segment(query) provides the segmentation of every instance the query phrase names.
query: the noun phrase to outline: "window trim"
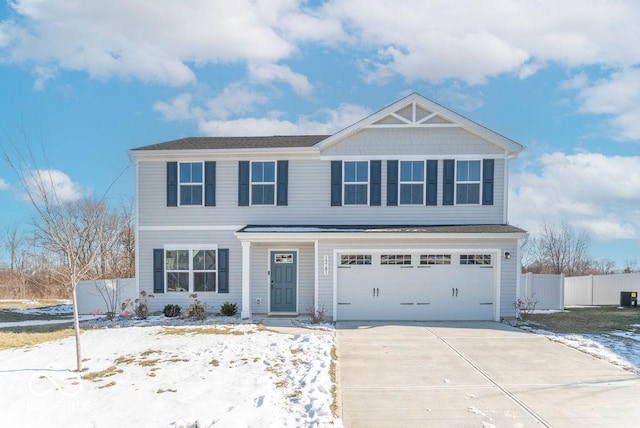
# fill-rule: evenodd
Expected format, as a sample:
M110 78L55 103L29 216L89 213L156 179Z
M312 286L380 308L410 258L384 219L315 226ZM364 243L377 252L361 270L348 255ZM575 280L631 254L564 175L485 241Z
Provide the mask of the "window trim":
M372 265L373 255L370 253L355 253L351 254L340 254L340 266L355 266L368 265Z
M181 245L172 244L163 246L164 254L163 253L164 266L164 293L179 295L181 293L219 293L219 280L218 276L219 270L219 256L218 252L219 248L218 244L204 245L200 244L196 245L187 244ZM215 271L215 291L195 291L194 286L194 273L199 272L212 272L212 270L194 270L193 265L193 258L194 252L203 250L211 250L215 251L215 258L216 262ZM188 271L189 277L188 291L179 291L169 290L168 285L169 285L168 276L168 272L187 272L184 270L169 270L166 263L167 251L188 251L189 255L188 259L189 263L189 267Z
M370 186L371 181L370 160L346 160L342 161L342 206L370 206ZM351 181L347 182L346 177L346 167L347 163L366 163L367 178L367 182L355 181ZM351 204L347 204L345 200L346 198L346 185L366 185L366 203L362 204L355 203ZM357 177L357 171L356 173L356 179Z
M459 265L468 266L493 266L494 259L493 258L493 254L489 253L464 253L459 255ZM463 259L465 261L463 264Z
M398 161L398 206L425 206L426 202L426 185L427 163L424 159L404 159ZM402 181L402 162L421 162L423 167L423 181ZM402 203L402 184L407 185L421 185L422 189L421 193L422 201L421 203Z
M380 266L403 266L412 265L412 253L385 253L380 255Z
M273 160L250 160L249 163L249 206L273 206L277 205L277 161ZM272 163L274 172L273 178L273 182L254 182L253 177L253 163ZM253 203L253 185L268 186L273 186L273 203L270 204L266 203Z
M205 161L188 161L179 161L177 165L177 206L184 207L201 207L205 205ZM192 182L183 184L181 180L181 164L201 164L202 181L199 183L194 183ZM201 190L201 204L182 204L181 198L182 190L182 185L195 187L196 186L200 186Z
M482 159L455 159L454 174L454 206L481 206L483 198L482 199L483 168L483 164ZM479 180L468 181L458 180L458 164L461 162L479 162ZM478 184L478 203L458 203L458 184Z

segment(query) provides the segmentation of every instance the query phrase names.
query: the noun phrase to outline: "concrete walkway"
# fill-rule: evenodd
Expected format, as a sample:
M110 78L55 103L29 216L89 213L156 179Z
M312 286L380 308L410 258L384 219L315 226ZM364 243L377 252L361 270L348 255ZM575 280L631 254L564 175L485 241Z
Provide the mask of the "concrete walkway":
M365 427L519 427L542 426L565 427L640 426L640 412L637 399L640 395L640 378L614 365L543 337L493 322L371 323L340 322L337 329L342 417L346 428Z

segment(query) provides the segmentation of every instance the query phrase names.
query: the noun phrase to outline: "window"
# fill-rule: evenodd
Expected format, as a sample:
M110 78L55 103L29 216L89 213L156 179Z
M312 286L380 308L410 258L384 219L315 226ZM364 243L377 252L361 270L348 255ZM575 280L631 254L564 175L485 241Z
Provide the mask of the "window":
M368 161L344 161L344 205L368 205L369 165Z
M420 265L451 265L451 254L429 254L427 255L420 255Z
M179 164L179 179L180 205L202 205L203 201L203 162L185 162Z
M411 254L392 254L390 255L381 255L381 265L411 265Z
M276 254L275 257L275 263L278 264L292 264L293 262L293 254L289 253L285 254Z
M216 279L217 267L217 251L214 249L167 249L165 253L166 278L167 292L215 292L217 283Z
M469 255L460 255L460 265L491 265L491 254L471 254Z
M270 161L268 162L251 162L251 205L274 205L275 201L275 162Z
M400 161L400 205L422 205L424 200L425 163L422 161Z
M341 255L341 265L371 265L371 255Z
M456 162L456 204L480 204L480 199L481 169L481 164L479 160L465 160Z

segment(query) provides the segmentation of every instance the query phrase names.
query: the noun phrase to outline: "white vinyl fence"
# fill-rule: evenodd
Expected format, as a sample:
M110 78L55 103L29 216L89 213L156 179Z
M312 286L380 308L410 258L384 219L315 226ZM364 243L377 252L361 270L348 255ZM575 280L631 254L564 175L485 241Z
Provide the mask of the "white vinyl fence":
M138 298L138 291L135 279L114 279L112 280L102 280L80 281L77 287L78 309L79 314L87 314L99 312L104 313L111 311L113 307L119 310L121 303L129 299L132 301Z
M640 272L635 273L617 274L607 275L572 277L565 278L565 304L569 306L574 305L620 305L620 293L624 291L629 292L636 292L640 291Z
M538 309L555 309L560 310L564 309L564 275L526 273L521 275L520 291L519 298L523 299L528 297L537 302L535 308Z

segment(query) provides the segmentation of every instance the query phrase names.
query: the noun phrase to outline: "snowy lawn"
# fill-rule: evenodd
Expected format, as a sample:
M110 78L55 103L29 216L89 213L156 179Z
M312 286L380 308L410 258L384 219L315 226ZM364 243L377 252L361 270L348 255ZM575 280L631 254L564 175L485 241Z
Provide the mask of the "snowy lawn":
M210 324L195 326L138 326L87 330L82 335L82 342L85 371L79 375L70 370L75 367L75 343L73 338L52 341L28 348L17 348L0 351L0 399L3 404L2 426L80 426L271 427L308 427L341 426L341 420L332 416L332 352L334 337L330 332L293 334L278 333L253 324Z

